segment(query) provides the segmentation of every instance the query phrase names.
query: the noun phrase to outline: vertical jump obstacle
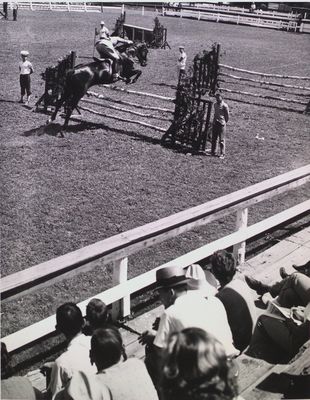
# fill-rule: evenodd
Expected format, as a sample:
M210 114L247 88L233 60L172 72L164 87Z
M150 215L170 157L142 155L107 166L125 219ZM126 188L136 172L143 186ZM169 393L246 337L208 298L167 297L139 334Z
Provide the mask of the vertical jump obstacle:
M58 61L58 65L46 68L45 72L41 74L42 77L45 82L45 88L44 93L36 103L35 106L37 111L41 104L43 107L45 113L49 107L54 107L61 96L63 94L66 77L68 71L74 68L76 59L76 52L72 51L70 54L59 60Z
M180 75L177 88L175 103L174 119L171 125L167 131L162 137L161 142L164 146L184 149L195 154L205 152L208 138L211 114L213 101L210 98L215 92L218 86L218 69L220 49L220 44L214 44L210 52L204 51L196 55L194 59L193 63L186 75Z

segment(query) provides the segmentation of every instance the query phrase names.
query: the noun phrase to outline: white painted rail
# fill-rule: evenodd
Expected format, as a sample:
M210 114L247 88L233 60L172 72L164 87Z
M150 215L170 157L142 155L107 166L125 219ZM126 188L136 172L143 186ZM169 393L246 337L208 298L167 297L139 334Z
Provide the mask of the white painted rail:
M88 271L94 267L88 264L99 257L104 265L113 261L115 266L113 275L114 287L94 296L101 298L107 304L114 304L114 316L120 315L125 316L130 313L130 295L155 283L156 268L148 272L127 281L127 258L141 250L223 217L237 211L236 231L223 238L217 240L167 263L166 265L177 263L183 267L187 266L211 255L214 251L232 246L240 263L244 260L246 240L250 239L310 210L310 199L264 220L247 227L248 207L303 185L310 181L310 164L298 169L264 181L201 205L131 230L41 264L2 278L1 285L1 295L4 300L8 301L37 289L48 285L66 276ZM54 331L55 321L55 316L50 317L1 339L7 344L9 351L19 349L41 338ZM84 313L89 299L79 304Z

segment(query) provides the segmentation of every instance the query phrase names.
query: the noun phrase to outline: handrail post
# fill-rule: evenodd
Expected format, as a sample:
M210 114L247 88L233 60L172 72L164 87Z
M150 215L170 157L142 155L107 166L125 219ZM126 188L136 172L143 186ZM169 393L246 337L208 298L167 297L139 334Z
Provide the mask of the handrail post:
M113 275L112 280L113 286L123 283L127 281L128 263L128 259L126 256L125 258L118 260L113 263ZM117 320L118 318L123 317L130 315L130 296L128 295L122 299L117 302L113 303L112 308L112 317L113 321Z
M237 211L236 226L236 230L241 230L246 228L248 223L248 207ZM233 246L233 252L238 265L244 263L245 259L246 242L244 241Z

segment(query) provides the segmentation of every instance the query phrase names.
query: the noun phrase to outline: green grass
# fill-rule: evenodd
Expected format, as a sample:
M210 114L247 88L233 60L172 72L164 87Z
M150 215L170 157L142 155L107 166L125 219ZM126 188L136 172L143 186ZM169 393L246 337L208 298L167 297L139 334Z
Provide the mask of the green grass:
M39 74L71 50L76 50L78 54L91 55L94 29L101 19L100 14L33 12L20 11L18 23L1 21L0 37L3 48L0 53L1 161L1 262L3 275L10 274L127 230L175 213L309 163L310 116L228 100L231 111L231 120L228 127L227 156L224 161L208 157L185 155L162 147L157 143L161 136L159 132L137 126L91 116L86 113L82 116L90 123L73 122L64 139L57 138L51 130L44 128L46 115L31 112L16 102L19 97L18 66L20 49L28 49L35 69L32 79L34 96L40 97L44 87ZM176 84L176 61L179 45L184 44L190 61L199 50L209 49L212 43L220 42L222 46L222 62L234 66L264 72L298 75L307 75L310 62L310 47L309 36L263 29L169 18L159 18L168 29L168 40L172 50L150 50L149 62L140 79L131 89L173 96L173 90L166 85ZM54 313L57 306L68 300L79 301L91 296L111 285L111 269L98 263L95 272L81 275L2 306L2 337ZM229 218L147 250L130 259L130 276L134 276L163 262L231 232L234 226L234 217ZM250 224L305 199L308 192L304 189L281 197L279 201L270 202L250 209ZM128 12L128 23L152 28L155 15L149 13L145 16ZM105 11L104 16L107 25L112 28L119 13ZM266 138L263 142L255 139L257 133ZM149 101L145 104L166 105L158 101ZM167 126L166 122L152 122L157 125Z

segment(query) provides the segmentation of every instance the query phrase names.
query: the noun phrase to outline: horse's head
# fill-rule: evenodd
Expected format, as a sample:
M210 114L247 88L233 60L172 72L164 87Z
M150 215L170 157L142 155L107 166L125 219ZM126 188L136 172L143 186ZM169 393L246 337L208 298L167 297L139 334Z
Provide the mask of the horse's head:
M147 65L147 61L148 49L145 43L143 42L134 45L135 49L135 55L137 58L141 66L145 66Z

